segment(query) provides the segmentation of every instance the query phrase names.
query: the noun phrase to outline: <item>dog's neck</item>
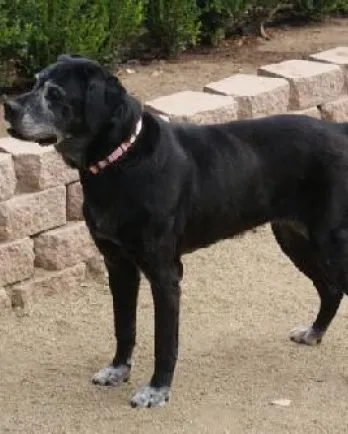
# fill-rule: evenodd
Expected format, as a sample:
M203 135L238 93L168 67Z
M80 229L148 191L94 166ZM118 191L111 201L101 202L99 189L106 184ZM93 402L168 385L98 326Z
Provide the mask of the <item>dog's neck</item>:
M124 154L129 148L129 143L132 136L136 135L132 142L136 141L142 133L144 126L143 112L141 103L136 99L128 94L123 95L123 102L117 106L115 111L110 113L110 118L105 124L100 126L99 131L91 137L85 136L87 142L85 156L84 160L79 167L83 170L93 175L93 172L88 169L92 166L97 166L99 174L100 169L104 169L105 164L101 163L101 168L98 164L100 161L107 160L109 166L108 156L113 160L117 155L117 160L120 159L120 153ZM141 118L142 122L140 126L138 123ZM136 131L138 127L139 131Z
M142 128L142 118L141 116L137 123L136 122L135 130L131 136L120 144L105 158L98 161L94 164L89 166L88 170L95 175L97 174L106 167L117 161L120 157L127 153L128 149L134 144L140 133Z

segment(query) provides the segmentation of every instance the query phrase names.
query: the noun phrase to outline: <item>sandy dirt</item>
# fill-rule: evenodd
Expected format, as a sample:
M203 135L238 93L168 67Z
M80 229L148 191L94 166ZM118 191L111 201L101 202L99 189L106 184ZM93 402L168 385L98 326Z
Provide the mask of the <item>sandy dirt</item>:
M111 300L106 286L94 283L78 288L72 293L61 293L44 300L28 315L18 312L0 316L0 433L53 434L165 433L262 434L343 434L348 427L348 303L346 298L334 322L321 346L315 348L296 345L288 340L288 333L292 327L310 322L317 312L318 300L312 284L301 275L281 252L267 226L236 240L227 241L185 257L185 277L183 283L180 356L170 404L163 409L132 411L127 403L132 393L150 377L153 363L153 312L149 287L143 282L139 305L138 338L133 374L130 382L119 388L105 388L93 386L90 381L92 374L109 362L114 350L112 323ZM302 28L276 30L272 40L240 43L233 41L213 53L188 55L175 62L155 62L148 66L130 65L136 72L130 75L123 67L119 74L128 89L143 100L184 89L199 89L209 81L226 77L237 71L252 71L259 65L284 59L305 57L309 53L347 43L348 20L331 20L325 24ZM273 406L271 402L277 399L290 399L290 407Z

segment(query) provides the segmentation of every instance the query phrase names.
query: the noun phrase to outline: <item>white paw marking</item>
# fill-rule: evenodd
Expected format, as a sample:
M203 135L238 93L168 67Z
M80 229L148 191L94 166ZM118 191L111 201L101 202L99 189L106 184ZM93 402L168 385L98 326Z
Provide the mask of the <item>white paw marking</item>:
M133 408L138 407L142 408L159 407L163 406L169 401L170 395L170 388L167 386L165 386L158 388L153 387L149 385L145 385L138 390L132 398L130 403Z
M109 365L101 370L92 377L92 383L105 386L118 386L124 382L128 381L130 374L130 367L126 365L120 365L116 367L112 365Z
M295 342L312 346L316 345L320 343L324 334L324 332L317 331L315 330L310 326L302 326L291 330L290 335L290 339Z

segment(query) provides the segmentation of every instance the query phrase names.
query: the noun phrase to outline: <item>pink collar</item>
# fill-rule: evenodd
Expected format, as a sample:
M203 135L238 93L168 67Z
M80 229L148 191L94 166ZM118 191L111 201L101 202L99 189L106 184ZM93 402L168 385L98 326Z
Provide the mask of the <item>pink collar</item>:
M139 135L142 128L142 119L140 118L136 125L134 134L130 136L127 140L123 142L110 154L104 159L97 162L96 164L89 166L89 171L93 174L97 174L103 169L109 165L116 161L124 154L125 154L130 147L135 141Z

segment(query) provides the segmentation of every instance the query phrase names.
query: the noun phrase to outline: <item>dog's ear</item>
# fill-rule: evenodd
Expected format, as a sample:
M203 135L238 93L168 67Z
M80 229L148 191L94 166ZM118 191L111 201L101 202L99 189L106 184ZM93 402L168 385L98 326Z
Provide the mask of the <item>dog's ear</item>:
M113 75L109 74L108 75L106 79L106 85L105 100L110 109L115 109L116 107L120 102L120 97L127 92L126 91L125 89L122 85L118 78Z
M95 133L106 123L110 120L113 112L120 103L121 105L121 96L125 91L118 79L110 74L105 77L95 77L89 81L85 100L85 119L91 131Z

